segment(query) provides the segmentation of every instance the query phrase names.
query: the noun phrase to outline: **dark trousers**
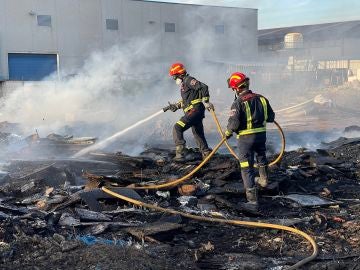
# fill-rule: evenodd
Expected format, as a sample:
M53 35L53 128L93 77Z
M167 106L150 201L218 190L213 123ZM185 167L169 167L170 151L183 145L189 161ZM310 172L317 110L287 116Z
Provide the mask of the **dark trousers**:
M194 108L189 111L174 125L173 130L173 138L176 145L185 145L186 143L183 133L191 127L192 132L200 150L202 152L209 149L204 133L203 121L204 115L204 110Z
M256 156L257 162L259 166L266 166L268 162L266 156L266 132L258 133L240 136L238 140L239 156L240 166L241 170L241 174L244 184L244 188L253 188L255 185L254 157L256 152Z

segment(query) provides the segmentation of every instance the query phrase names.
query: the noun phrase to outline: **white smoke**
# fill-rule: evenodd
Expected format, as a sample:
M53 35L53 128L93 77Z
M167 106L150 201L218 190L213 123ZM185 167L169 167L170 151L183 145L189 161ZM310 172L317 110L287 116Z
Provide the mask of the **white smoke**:
M266 69L251 75L251 68L242 71L236 65L256 62L260 59L252 49L258 45L250 43L248 37L257 34L245 25L239 25L241 29L224 26L226 31L230 31L231 39L226 39L214 33L214 21L224 22L235 25L242 20L251 20L251 18L233 16L232 9L217 15L216 20L209 14L208 7L199 7L197 11L185 13L191 23L183 29L185 34L181 44L173 44L179 47L179 54L172 59L160 60L150 53L159 51L158 37L149 37L132 40L125 44L115 46L105 51L97 51L92 54L75 76L65 77L58 81L45 81L40 83L28 84L24 87L20 87L7 96L1 109L0 121L18 122L22 124L25 134L34 133L36 129L42 137L54 132L64 133L64 126L71 126L81 136L96 136L103 139L147 117L167 105L167 101L179 101L181 92L168 75L168 68L172 62L183 61L192 76L209 85L211 100L214 104L222 126L226 127L227 113L233 99L233 93L227 88L226 80L232 71L245 72L251 78L251 89L268 97L274 108L279 109L297 104L314 96L301 86L309 81L287 81L279 77L265 84L260 83ZM165 132L169 140L172 126L183 113L178 112L173 114L168 112L156 120L129 133L125 139L143 144L155 133L161 136ZM208 113L204 123L207 134L209 130L215 131L215 125ZM230 62L232 61L234 70L216 62ZM268 65L273 63L275 67L279 63L275 59L266 59ZM238 44L235 50L230 50L234 44ZM162 127L169 129L163 133ZM296 119L302 118L301 114Z
M213 40L223 38L215 36L213 17L207 17L208 8L199 6L198 11L187 14L191 18L196 17L195 21L186 26L183 44L172 44L179 47L179 52L173 59L161 60L157 58L159 43L158 37L147 37L131 40L125 44L117 45L105 51L95 51L74 76L64 76L59 80L51 81L45 80L40 83L28 83L11 92L3 102L0 120L20 123L24 130L24 134L34 133L36 129L42 137L54 132L64 133L64 126L70 126L75 127L90 123L95 129L81 128L82 136L99 136L103 138L110 135L140 120L166 106L168 101L179 101L181 92L168 75L168 68L172 62L183 61L189 73L201 81L209 85L211 100L217 106L217 112L221 114L224 106L220 107L218 100L227 97L226 108L230 107L233 95L226 87L227 74L225 68L220 68L206 61L213 59L222 60L236 54L227 50L229 42L238 42L249 33L244 29L242 35L237 35L236 39L222 43L215 48ZM174 123L176 119L181 117L181 113L168 113L161 117L165 126L169 127L169 122ZM138 131L143 137L154 131L150 124L150 130L142 129ZM217 17L217 21L222 22L230 15L225 12ZM192 28L194 23L199 27L195 30ZM65 70L64 74L73 72Z
M127 46L115 46L104 52L94 52L75 76L65 79L49 81L45 80L40 83L27 84L26 87L20 87L9 94L3 102L1 120L21 123L25 133L32 132L36 129L43 135L57 131L64 126L84 122L95 124L102 124L103 128L114 129L124 127L132 122L140 119L145 115L159 110L175 95L175 91L170 91L168 78L163 65L155 62L150 63L150 59L145 58L148 43L144 40L131 41ZM162 80L156 80L155 73L160 77L166 77ZM99 135L103 131L97 130L94 135ZM163 99L157 99L160 95Z

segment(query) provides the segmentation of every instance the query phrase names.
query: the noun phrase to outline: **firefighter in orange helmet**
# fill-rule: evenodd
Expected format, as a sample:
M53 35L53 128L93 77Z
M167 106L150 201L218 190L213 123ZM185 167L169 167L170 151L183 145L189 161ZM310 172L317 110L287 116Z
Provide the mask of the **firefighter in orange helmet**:
M184 161L186 156L186 143L183 134L187 129L192 128L192 132L204 159L212 151L208 146L204 133L203 123L203 119L205 116L205 109L210 110L214 110L213 104L209 102L209 93L207 85L190 76L182 63L174 63L170 68L169 75L172 76L176 83L180 88L182 100L179 103L169 104L169 109L174 112L179 109L182 108L184 112L184 116L177 121L173 128L173 136L176 147L176 155L174 159L176 161Z
M237 134L241 175L243 180L246 193L246 197L248 202L244 204L239 205L249 211L258 211L258 202L257 189L255 181L254 160L254 156L256 152L257 163L259 167L259 177L256 182L262 187L266 187L268 183L268 175L267 166L268 162L266 156L266 122L273 122L275 118L275 114L268 100L261 95L252 92L249 88L250 79L245 74L238 72L234 72L228 80L228 87L232 89L235 93L236 97L231 107L227 128L225 134L227 138L230 138L234 132Z

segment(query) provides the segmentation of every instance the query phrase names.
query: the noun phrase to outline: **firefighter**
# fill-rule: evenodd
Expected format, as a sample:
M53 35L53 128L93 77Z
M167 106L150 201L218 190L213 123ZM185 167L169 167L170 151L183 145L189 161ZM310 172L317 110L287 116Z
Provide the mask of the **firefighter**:
M228 80L228 87L232 89L235 93L235 99L231 107L227 128L225 135L229 139L234 132L237 134L241 174L245 187L247 203L240 206L250 211L258 211L258 202L257 189L255 181L254 160L255 152L259 171L260 177L255 180L260 187L266 187L268 183L268 162L266 156L266 122L274 122L275 114L268 100L264 97L249 90L249 79L245 74L238 72L234 72Z
M177 161L184 161L187 153L186 144L183 134L185 131L191 127L192 132L201 152L203 158L210 154L211 150L208 146L204 133L203 123L203 119L205 116L205 109L209 110L214 110L213 104L209 102L209 95L208 86L192 77L188 74L183 64L181 63L175 63L170 67L169 74L175 80L176 84L180 86L182 100L174 104L169 103L170 110L174 112L181 108L184 110L184 116L177 121L173 128L173 136L176 147L176 154L174 160Z

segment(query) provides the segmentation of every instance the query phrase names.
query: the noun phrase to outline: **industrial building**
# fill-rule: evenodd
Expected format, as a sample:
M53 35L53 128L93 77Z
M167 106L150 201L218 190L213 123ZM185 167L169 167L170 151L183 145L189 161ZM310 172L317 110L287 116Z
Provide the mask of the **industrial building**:
M273 72L275 67L280 68L279 73L286 73L298 76L304 75L309 77L312 82L321 82L330 85L337 85L349 81L360 80L360 40L360 21L347 21L343 22L339 22L311 25L278 28L259 30L258 36L259 56L262 63L271 63Z
M205 6L142 1L136 0L0 0L0 79L4 88L5 81L39 81L51 74L75 73L93 51L103 51L114 45L120 45L136 38L152 39L152 50L148 53L158 61L172 61L186 58L187 51L198 42L199 33L206 34L206 42L201 49L204 60L224 60L236 57L240 59L249 55L253 56L257 54L257 9L232 8L215 6Z

